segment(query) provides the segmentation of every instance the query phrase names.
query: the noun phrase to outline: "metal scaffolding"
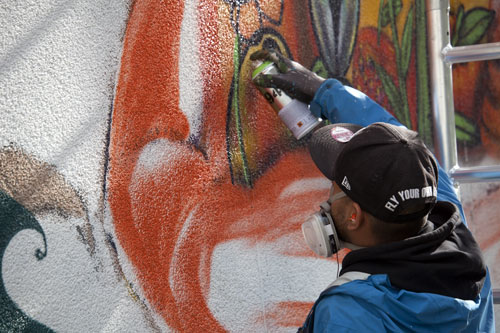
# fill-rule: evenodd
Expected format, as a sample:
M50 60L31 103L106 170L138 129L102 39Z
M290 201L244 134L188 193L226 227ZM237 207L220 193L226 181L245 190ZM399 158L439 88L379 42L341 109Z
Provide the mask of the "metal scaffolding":
M426 5L428 44L428 54L430 66L431 86L431 98L434 128L435 153L438 160L456 183L483 182L500 180L500 165L462 168L458 165L457 155L454 108L453 99L452 64L456 63L500 59L500 42L457 47L452 47L450 43L449 22L449 0L427 0Z
M453 97L452 64L456 63L500 59L500 42L468 46L452 47L450 43L449 22L449 0L426 0L427 31L428 37L428 56L430 65L431 89L431 101L432 107L435 155L439 162L448 173L456 184L463 183L500 181L500 165L461 168L458 164ZM500 289L493 289L494 304L500 304Z

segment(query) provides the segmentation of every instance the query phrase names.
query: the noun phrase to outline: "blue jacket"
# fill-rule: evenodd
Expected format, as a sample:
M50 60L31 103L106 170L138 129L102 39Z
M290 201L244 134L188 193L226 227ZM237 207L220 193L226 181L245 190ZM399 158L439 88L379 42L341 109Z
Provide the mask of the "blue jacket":
M343 260L340 277L320 295L310 312L303 327L298 331L313 332L494 332L495 328L491 284L487 269L478 246L466 225L462 206L454 190L452 181L439 165L437 204L428 217L429 222L418 236L402 241L351 251ZM316 116L326 118L333 123L352 123L365 126L375 122L387 122L395 125L403 126L383 108L359 91L343 85L338 80L330 79L322 84L310 105L310 109Z

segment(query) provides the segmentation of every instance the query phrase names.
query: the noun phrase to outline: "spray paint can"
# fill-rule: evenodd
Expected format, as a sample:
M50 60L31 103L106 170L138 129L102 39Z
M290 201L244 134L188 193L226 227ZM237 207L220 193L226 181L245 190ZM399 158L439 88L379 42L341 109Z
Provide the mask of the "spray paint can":
M276 88L266 88L256 85L259 90L277 113L280 118L290 130L296 139L300 139L310 132L318 125L321 123L321 119L315 117L310 111L307 105L295 99L292 99L281 90ZM252 74L252 80L254 81L259 75L268 74L275 74L279 73L274 63L267 61L266 62L258 61L255 64L255 69Z

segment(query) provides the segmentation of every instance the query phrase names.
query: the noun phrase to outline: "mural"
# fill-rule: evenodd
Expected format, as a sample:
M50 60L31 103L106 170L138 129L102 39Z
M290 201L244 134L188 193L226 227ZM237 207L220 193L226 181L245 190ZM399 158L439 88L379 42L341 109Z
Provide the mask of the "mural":
M497 94L500 88L500 82L494 79L498 72L499 61L487 61L485 62L477 62L455 65L453 69L455 105L457 116L458 138L468 152L473 163L477 161L476 155L486 154L495 158L499 157L498 145L499 141L498 131L494 130L498 124L498 113L500 100ZM491 2L491 9L480 7L475 7L465 10L463 5L458 6L451 17L452 45L459 46L478 43L481 39L491 43L498 41L500 34L498 24L499 2ZM478 147L485 148L480 153L474 152Z
M95 1L91 4L62 1L29 1L0 7L0 14L2 47L0 47L0 315L0 332L123 332L130 328L136 331L151 331L162 324L151 325L153 316L129 289L130 283L123 279L117 257L118 248L113 248L113 236L104 229L109 220L104 209L104 183L109 115L113 98L114 83L121 54L122 39L130 7L127 1Z
M24 22L35 32L22 36L13 12L0 9L0 19L8 29L0 35L24 42L0 52L0 89L0 108L3 113L0 154L0 331L69 331L291 332L301 325L318 293L336 277L344 252L331 259L315 258L303 242L300 225L327 196L330 184L313 165L305 145L308 137L296 141L251 82L251 52L263 47L273 48L325 77L334 77L368 94L411 128L419 131L427 144L433 145L426 35L425 0L331 0L252 0L118 1L111 5L99 0L93 6L64 4L46 10L40 21ZM500 164L500 67L500 60L454 65L453 71L458 145L461 165ZM493 204L500 196L500 184L462 185L462 195L469 223L488 260L495 286L500 279L500 225L492 222L498 213ZM450 24L452 46L500 41L500 0L451 1ZM27 4L22 13L36 14Z
M138 1L132 10L126 36L114 110L111 137L109 183L109 200L118 239L137 271L144 296L174 331L272 330L292 329L301 323L314 299L314 295L297 295L291 292L276 296L267 291L252 291L252 278L242 284L241 272L263 276L269 271L263 253L254 270L240 267L254 263L236 263L219 259L217 253L259 253L266 247L273 248L272 256L283 262L308 261L317 263L300 241L300 224L315 208L315 203L325 197L328 186L311 163L303 144L305 140L296 141L269 108L249 79L252 67L248 54L262 47L271 47L325 76L337 77L367 93L390 110L409 127L419 130L428 143L432 143L425 13L424 2L382 1L375 6L356 1L274 1L225 1L197 2L185 1L183 5L153 1ZM485 38L496 12L484 7L465 8L460 4L461 21L455 41L459 45L475 43ZM460 140L473 144L465 134L472 124L459 110ZM336 260L331 260L330 272L319 272L331 280L335 278ZM378 13L375 23L364 22L363 13ZM219 299L228 288L234 290L224 302ZM240 304L244 300L261 306ZM282 284L288 280L285 276L279 278Z
M47 254L47 245L45 233L32 214L10 196L4 192L0 190L0 219L2 222L2 232L0 235L0 268L3 261L4 253L11 238L21 230L26 229L32 229L38 232L43 238L43 248L35 250L34 257L41 261ZM30 318L11 300L6 291L2 277L0 277L0 312L2 315L0 321L0 328L4 331L12 330L19 331L25 330L30 331L50 332L50 329ZM1 162L5 163L12 160L2 156ZM6 165L2 165L2 171L9 169ZM4 177L2 184L10 179Z

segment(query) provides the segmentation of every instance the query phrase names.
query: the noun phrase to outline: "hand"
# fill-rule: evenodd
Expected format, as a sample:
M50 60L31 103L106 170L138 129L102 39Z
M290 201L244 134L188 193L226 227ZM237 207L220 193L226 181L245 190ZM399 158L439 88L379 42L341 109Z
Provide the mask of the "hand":
M320 86L325 80L313 72L307 69L300 64L284 57L280 54L271 50L261 49L250 55L250 60L257 60L272 61L277 67L280 74L265 74L260 76L254 83L264 87L271 87L283 90L289 96L308 104L312 101L316 92Z

